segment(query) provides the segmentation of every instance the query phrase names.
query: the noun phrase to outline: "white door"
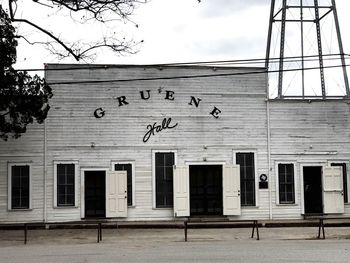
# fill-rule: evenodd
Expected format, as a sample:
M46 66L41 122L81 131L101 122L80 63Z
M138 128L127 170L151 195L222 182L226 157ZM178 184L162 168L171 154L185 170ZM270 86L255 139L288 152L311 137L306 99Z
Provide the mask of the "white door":
M240 169L239 165L227 165L223 167L223 214L226 215L240 215L241 213L240 190Z
M187 166L174 166L173 175L173 184L174 206L174 216L177 217L186 217L190 216L190 205L189 182L189 167Z
M107 171L106 190L106 217L127 217L127 171Z
M342 171L342 167L328 166L323 168L323 198L324 210L323 212L327 214L331 214L344 213L344 199Z

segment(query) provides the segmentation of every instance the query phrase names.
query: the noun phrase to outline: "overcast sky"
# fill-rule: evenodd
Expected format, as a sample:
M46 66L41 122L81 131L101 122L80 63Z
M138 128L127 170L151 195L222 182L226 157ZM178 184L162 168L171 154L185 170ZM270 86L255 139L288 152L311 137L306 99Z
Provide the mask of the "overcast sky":
M265 53L270 7L270 0L202 0L200 4L195 0L151 0L147 4L139 6L132 18L140 27L136 28L133 24L115 23L115 31L120 35L124 34L131 36L136 40L145 40L139 51L136 55L118 56L112 56L107 52L99 52L94 62L120 64L128 63L137 64L167 63L176 62L226 60L248 58L265 58ZM28 0L19 0L18 16L35 20L39 24L47 26L51 31L56 32L63 38L73 40L77 37L92 38L97 36L97 32L104 32L104 27L98 24L86 26L73 22L67 13L57 13L48 7L40 6ZM17 68L43 68L43 63L77 63L72 58L59 61L53 56L46 52L42 46L30 46L21 40L19 49ZM337 0L337 4L345 52L350 54L350 31L348 25L350 25L350 0ZM20 29L27 36L35 36L34 29L21 25ZM0 0L5 5L6 1ZM35 10L30 6L36 6Z

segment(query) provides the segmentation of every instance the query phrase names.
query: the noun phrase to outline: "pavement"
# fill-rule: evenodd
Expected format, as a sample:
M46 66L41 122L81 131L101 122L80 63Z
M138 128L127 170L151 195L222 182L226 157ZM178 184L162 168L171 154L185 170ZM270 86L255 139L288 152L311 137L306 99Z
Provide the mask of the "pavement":
M103 227L101 243L118 242L122 240L135 241L145 240L158 242L167 241L185 241L183 224L178 222L120 222L117 224L108 224ZM75 244L96 243L98 232L96 226L90 225L81 226L65 224L66 225L52 225L48 229L36 228L28 230L28 244L66 244L70 243ZM318 228L317 221L287 220L289 221L259 221L259 232L261 240L308 240L317 239L318 233ZM252 227L251 223L246 223L230 224L223 222L209 223L192 223L188 230L188 241L213 241L246 240L251 239ZM326 239L350 239L350 227L349 223L343 220L333 220L329 223L325 222L325 231ZM0 230L0 247L16 245L22 245L24 240L24 230L20 228L7 228L2 227Z
M261 262L271 263L290 262L317 262L348 263L350 256L350 227L342 227L326 226L326 240L317 239L318 231L318 226L308 226L270 227L259 227L260 240L250 238L252 229L248 227L220 228L194 228L188 229L188 242L184 242L184 230L180 228L160 228L160 224L153 223L144 228L140 222L137 227L124 226L104 228L101 242L97 243L97 230L93 228L71 228L29 229L28 234L28 244L23 244L24 230L0 229L0 263L42 263L46 262L55 263L62 263L73 262L77 263L152 262Z

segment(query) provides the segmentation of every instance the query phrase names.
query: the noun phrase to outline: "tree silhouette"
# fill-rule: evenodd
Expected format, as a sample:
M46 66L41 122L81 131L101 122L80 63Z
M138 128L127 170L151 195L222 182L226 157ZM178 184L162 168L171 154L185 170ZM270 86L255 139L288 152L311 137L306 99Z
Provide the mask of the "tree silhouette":
M36 43L44 44L50 52L61 58L72 56L78 61L84 59L89 59L94 55L93 52L97 49L106 48L118 54L135 53L143 40L139 41L135 41L131 39L127 40L124 36L116 36L115 32L111 32L107 31L102 37L98 38L94 41L78 41L70 42L65 40L57 33L53 32L46 28L44 23L40 25L31 19L26 18L24 14L17 15L16 11L21 4L19 0L8 0L8 12L10 19L13 23L26 24L49 37L52 41L37 42L31 41L29 37L21 35L17 37L23 37L29 44ZM32 5L38 5L45 6L51 10L57 10L57 15L59 15L59 11L68 11L72 14L80 14L80 23L84 24L90 21L98 22L105 25L120 19L125 22L131 22L130 17L137 5L148 2L145 0L32 0Z
M17 42L14 28L11 24L11 20L1 7L0 10L0 95L0 138L7 140L9 136L17 138L26 131L27 125L35 120L41 124L45 119L49 110L48 100L52 97L51 88L46 84L45 80L37 75L33 77L24 71L18 71L14 70L13 65L16 61L16 52Z

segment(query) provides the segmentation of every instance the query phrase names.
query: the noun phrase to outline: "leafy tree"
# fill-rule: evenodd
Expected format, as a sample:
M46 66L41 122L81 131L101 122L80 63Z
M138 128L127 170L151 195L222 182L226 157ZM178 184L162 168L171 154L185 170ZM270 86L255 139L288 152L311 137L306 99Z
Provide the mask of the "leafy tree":
M0 6L0 93L0 138L7 140L9 136L17 138L26 131L27 124L32 123L35 119L38 123L42 123L46 117L49 110L48 100L52 97L51 89L47 84L44 79L35 74L34 78L24 71L16 71L12 66L16 61L16 53L17 41L15 35L15 31L8 16Z

